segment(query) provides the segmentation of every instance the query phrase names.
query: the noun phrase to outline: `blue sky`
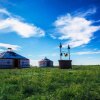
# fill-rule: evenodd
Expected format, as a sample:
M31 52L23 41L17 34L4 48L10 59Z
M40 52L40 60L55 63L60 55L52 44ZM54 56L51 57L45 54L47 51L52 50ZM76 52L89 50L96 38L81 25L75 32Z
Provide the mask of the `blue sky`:
M38 61L44 58L45 56L54 61L55 66L56 65L58 64L59 56L59 48L58 48L60 41L63 45L63 51L67 51L67 49L68 43L71 47L71 59L73 60L73 64L100 64L100 12L100 0L9 0L0 0L0 52L6 51L8 47L10 47L16 52L21 54L26 57L30 59L32 65L38 65ZM63 57L63 59L68 59L68 57Z

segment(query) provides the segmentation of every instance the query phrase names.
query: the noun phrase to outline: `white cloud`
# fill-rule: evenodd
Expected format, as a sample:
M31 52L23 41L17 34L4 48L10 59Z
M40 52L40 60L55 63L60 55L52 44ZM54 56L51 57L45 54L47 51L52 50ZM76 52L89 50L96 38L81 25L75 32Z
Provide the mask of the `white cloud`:
M40 61L38 60L36 60L30 59L30 64L34 67L35 66L39 66L38 62Z
M100 50L96 51L84 51L73 53L72 54L80 55L84 55L95 54L100 54Z
M56 39L56 36L55 36L51 34L50 33L50 37L54 39Z
M32 24L27 23L21 20L23 18L17 17L13 17L16 15L13 15L10 13L5 9L0 9L0 15L2 13L9 16L7 17L9 18L1 19L0 20L0 31L5 32L15 32L25 38L28 38L33 36L36 37L41 37L45 35L45 31L38 27Z
M95 26L93 25L93 21L91 20L89 20L82 16L72 16L71 14L67 14L67 15L59 17L58 18L54 23L54 25L56 28L56 35L54 35L58 37L58 39L65 40L67 41L63 44L63 48L64 47L68 46L68 44L72 47L76 47L81 46L85 44L88 44L91 40L93 37L94 32L98 31L99 29L100 31L100 26ZM89 14L92 14L92 10L88 10L84 15L85 16ZM93 8L93 13L95 13L96 12Z
M20 47L21 46L9 44L4 43L0 43L0 47L5 48L12 48L14 50L18 50Z
M3 52L4 50L5 49L0 49L0 52Z
M96 8L95 7L93 8L86 10L88 11L78 12L76 10L75 16L84 17L86 17L92 14L95 14L96 12Z
M9 16L12 14L9 12L4 8L3 8L1 9L0 10L0 14L5 14Z

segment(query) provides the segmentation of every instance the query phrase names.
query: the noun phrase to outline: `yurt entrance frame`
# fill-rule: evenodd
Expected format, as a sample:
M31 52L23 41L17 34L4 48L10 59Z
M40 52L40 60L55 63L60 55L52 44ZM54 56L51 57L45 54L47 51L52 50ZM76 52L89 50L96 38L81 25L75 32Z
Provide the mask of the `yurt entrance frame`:
M13 64L14 68L19 68L20 66L20 60L18 59L14 59L13 62L14 60Z

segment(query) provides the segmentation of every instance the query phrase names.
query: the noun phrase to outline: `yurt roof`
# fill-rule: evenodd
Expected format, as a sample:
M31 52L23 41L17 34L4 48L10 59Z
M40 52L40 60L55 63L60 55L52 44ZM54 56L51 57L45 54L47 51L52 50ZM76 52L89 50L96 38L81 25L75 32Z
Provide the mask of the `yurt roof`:
M0 59L28 59L12 51L5 51L7 52L0 53Z
M43 59L41 60L43 61L52 61L46 57Z

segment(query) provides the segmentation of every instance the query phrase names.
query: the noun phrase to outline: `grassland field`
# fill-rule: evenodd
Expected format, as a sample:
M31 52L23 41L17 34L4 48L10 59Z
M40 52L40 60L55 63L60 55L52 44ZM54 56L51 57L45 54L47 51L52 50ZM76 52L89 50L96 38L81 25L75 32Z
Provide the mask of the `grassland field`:
M90 66L73 66L73 68L72 69L68 69L50 68L36 68L18 69L0 69L0 100L100 100L100 66L98 65L92 65Z

